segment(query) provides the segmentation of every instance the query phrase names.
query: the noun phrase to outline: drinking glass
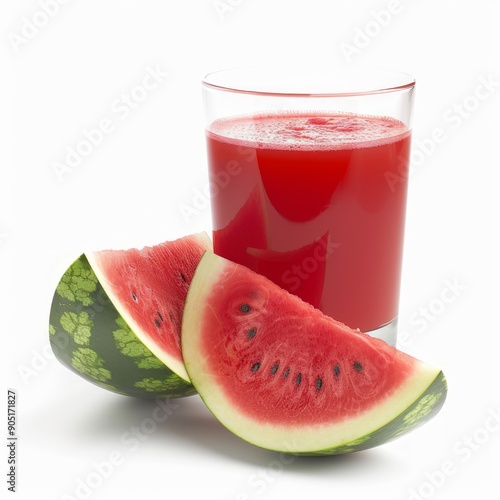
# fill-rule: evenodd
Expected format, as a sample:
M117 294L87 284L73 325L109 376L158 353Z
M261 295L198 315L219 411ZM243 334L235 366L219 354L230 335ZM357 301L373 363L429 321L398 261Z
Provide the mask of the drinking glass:
M233 68L210 73L202 80L214 245L215 253L251 268L341 322L395 345L397 338L397 323L402 265L413 103L415 80L407 73L377 68L354 68L274 66Z

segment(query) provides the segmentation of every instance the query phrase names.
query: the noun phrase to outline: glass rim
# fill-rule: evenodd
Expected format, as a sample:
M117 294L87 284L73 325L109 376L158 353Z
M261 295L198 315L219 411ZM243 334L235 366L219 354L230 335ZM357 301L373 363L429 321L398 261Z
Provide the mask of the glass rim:
M415 78L406 72L378 67L362 66L348 67L328 65L298 65L242 66L217 70L206 74L202 81L202 86L217 91L259 96L309 98L320 98L349 97L397 92L412 89L415 85Z

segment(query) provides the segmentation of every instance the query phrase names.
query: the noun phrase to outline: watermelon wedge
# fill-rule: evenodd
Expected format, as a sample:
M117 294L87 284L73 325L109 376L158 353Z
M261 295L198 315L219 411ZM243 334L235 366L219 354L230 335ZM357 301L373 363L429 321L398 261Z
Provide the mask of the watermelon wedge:
M198 262L205 251L211 248L211 241L205 232L139 249L117 250L103 250L82 254L65 272L58 285L52 301L49 326L51 346L57 358L71 370L99 386L117 393L141 398L178 397L196 393L184 367L180 342L182 315L188 288Z
M185 366L193 384L206 405L220 422L236 435L258 447L300 455L341 454L373 447L401 436L421 425L437 413L445 401L447 385L442 372L376 339L335 321L259 274L207 251L202 258L191 283L183 315L182 349Z

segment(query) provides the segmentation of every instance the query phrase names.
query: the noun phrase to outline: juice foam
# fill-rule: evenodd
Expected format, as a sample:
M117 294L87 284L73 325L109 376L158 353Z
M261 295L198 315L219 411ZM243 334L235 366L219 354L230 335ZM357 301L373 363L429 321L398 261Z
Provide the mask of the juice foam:
M327 150L372 147L395 141L410 133L402 122L393 118L346 114L304 114L290 113L277 115L267 114L217 120L212 124L208 133L218 136L219 140L236 143L249 147L263 147L275 149L298 150Z

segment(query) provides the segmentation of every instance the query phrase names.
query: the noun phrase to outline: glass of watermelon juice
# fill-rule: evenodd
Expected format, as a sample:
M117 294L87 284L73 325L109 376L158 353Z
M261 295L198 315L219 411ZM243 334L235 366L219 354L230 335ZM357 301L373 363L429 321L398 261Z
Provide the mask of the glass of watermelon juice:
M396 339L404 234L411 132L411 116L415 82L408 74L380 69L338 69L327 67L255 67L223 70L206 75L202 83L205 113L214 246L215 253L255 270L337 320L395 344Z

